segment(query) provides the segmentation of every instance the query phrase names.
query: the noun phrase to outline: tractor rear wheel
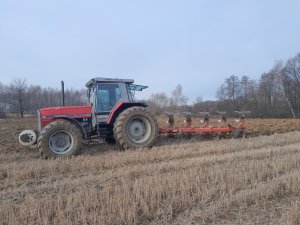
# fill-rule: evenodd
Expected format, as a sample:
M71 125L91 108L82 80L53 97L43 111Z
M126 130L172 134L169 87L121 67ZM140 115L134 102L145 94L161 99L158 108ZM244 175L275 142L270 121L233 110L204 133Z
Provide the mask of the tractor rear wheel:
M74 125L68 122L53 122L44 127L40 134L37 142L39 150L42 156L46 158L59 157L66 157L78 154L81 148L82 142L82 135L79 129Z
M158 132L158 125L156 120L152 113L143 107L131 107L124 110L117 118L114 125L114 135L116 140L120 145L123 149L130 148L136 148L149 147L153 144L156 139Z

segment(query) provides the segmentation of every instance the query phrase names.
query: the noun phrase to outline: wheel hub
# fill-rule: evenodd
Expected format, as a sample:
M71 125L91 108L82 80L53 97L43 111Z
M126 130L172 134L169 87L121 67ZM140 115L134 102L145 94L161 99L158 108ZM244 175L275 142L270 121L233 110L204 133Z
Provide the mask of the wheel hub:
M57 154L64 154L70 150L73 144L73 138L71 134L65 131L61 131L54 133L49 140L49 146L52 151Z
M63 134L58 134L56 138L56 142L55 144L59 147L63 147L70 144L70 141L69 141L67 136Z
M137 144L143 143L149 139L151 132L151 127L150 123L148 119L142 116L134 116L127 124L127 135L130 140L135 143L139 143Z
M145 132L145 126L143 122L138 120L133 120L129 126L128 130L129 134L134 140L138 140L142 138L144 136Z

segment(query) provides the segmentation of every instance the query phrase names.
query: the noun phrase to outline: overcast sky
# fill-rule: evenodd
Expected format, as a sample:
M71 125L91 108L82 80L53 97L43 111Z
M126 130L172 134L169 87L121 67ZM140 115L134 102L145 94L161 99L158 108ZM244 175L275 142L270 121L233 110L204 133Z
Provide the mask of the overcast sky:
M300 51L300 0L253 0L249 1L227 0L118 0L97 1L53 0L46 1L0 0L0 82L8 84L14 78L26 78L28 83L60 88L60 81L64 79L66 88L84 88L85 83L92 77L133 78L137 83L149 86L140 97L147 98L151 93L165 91L168 95L178 84L182 85L184 94L188 96L191 102L198 96L208 99L214 99L217 89L225 78L233 74L240 76L245 75L257 80L262 73L268 71L278 59L286 60Z

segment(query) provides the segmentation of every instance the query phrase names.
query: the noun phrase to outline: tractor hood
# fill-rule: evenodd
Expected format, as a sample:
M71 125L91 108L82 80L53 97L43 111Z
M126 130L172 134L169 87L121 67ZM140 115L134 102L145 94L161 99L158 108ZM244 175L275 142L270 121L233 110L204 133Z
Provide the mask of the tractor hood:
M39 110L41 118L46 118L61 117L65 116L75 118L90 118L91 116L92 110L92 106L65 106L63 107L53 107L43 108Z

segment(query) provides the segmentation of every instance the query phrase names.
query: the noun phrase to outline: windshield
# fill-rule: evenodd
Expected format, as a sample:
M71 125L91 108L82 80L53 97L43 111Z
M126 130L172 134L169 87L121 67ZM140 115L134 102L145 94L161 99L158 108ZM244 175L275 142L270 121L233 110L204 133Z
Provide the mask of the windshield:
M128 84L127 87L128 97L130 102L135 101L135 91L141 91L147 88L148 88L148 86L140 85L132 84Z
M119 84L109 84L105 83L103 84L99 84L97 85L96 102L96 108L95 106L96 112L107 112L111 111L114 106L121 100L121 93L120 89Z

